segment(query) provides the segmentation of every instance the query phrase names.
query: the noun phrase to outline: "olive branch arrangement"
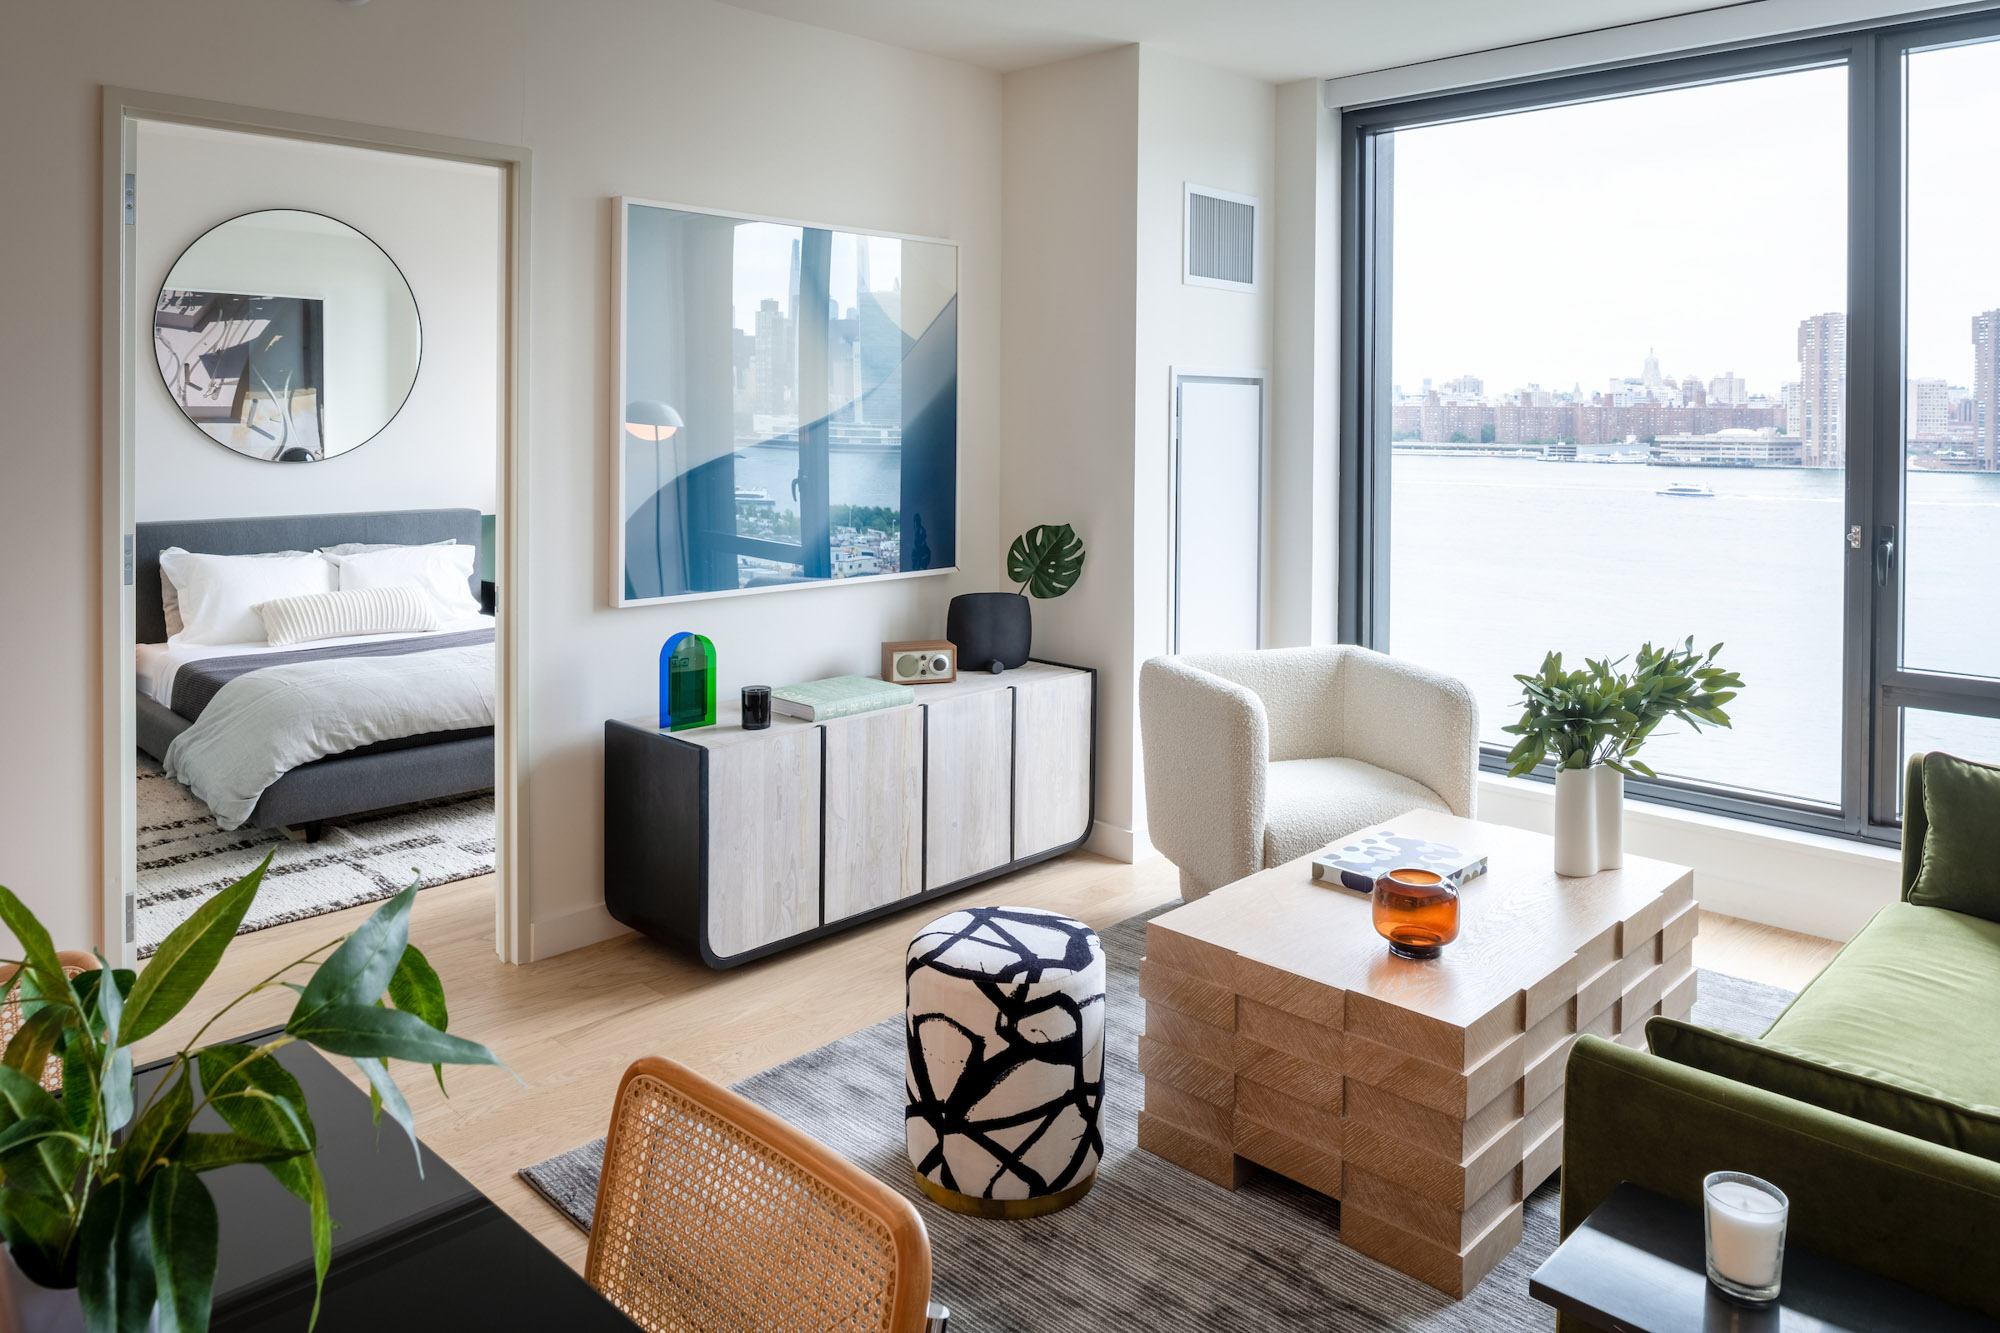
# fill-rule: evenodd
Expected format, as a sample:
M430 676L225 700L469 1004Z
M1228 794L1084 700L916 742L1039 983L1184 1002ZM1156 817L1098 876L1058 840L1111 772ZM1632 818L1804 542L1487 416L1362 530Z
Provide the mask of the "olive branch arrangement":
M390 1058L430 1064L443 1088L442 1064L499 1064L486 1046L448 1034L443 983L407 935L416 882L386 901L358 929L283 966L219 1009L171 1059L143 1105L136 1105L132 1047L179 1015L215 970L257 894L271 857L249 875L217 893L168 935L142 971L98 969L69 978L43 925L12 892L0 886L0 921L14 934L23 954L0 990L0 1005L18 1002L22 1021L0 1057L0 1230L22 1275L47 1288L76 1288L91 1333L141 1333L156 1315L164 1333L202 1333L208 1326L217 1261L218 1213L200 1174L237 1163L259 1163L308 1207L316 1286L313 1324L331 1255L332 1220L316 1155L316 1133L302 1088L275 1055L294 1042L352 1058L368 1080L376 1124L385 1109L417 1146L413 1116L386 1063ZM281 1032L255 1046L224 1042L196 1049L213 1024L250 996L283 987L298 997ZM193 1128L205 1109L220 1117L223 1133ZM59 1069L57 1090L43 1085Z
M1506 756L1509 776L1524 776L1546 758L1559 769L1579 769L1602 763L1624 774L1655 777L1653 770L1635 756L1661 722L1676 717L1698 733L1704 724L1728 729L1733 724L1722 706L1734 700L1744 685L1739 675L1714 664L1724 645L1719 642L1703 654L1691 637L1662 649L1647 643L1635 654L1630 672L1619 671L1624 660L1587 659L1584 669L1565 670L1560 652L1547 653L1539 673L1515 675L1522 687L1524 710L1519 721L1501 729L1520 738Z

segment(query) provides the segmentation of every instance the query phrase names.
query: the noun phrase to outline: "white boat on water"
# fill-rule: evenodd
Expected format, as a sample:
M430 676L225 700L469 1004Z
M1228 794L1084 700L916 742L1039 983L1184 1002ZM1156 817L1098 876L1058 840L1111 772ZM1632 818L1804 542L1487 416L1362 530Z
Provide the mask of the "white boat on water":
M1657 495L1687 498L1714 498L1714 491L1708 486L1684 482L1672 484L1656 491Z
M735 499L737 503L762 507L770 506L774 503L766 490L760 488L738 487L735 491Z

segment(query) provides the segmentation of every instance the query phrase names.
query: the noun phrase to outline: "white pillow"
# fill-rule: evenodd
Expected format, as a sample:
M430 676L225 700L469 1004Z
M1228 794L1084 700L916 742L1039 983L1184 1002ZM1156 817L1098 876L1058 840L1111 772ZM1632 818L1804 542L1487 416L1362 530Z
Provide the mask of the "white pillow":
M424 590L411 586L394 586L316 593L280 598L258 604L255 609L266 629L268 642L276 646L357 635L436 631L439 625L435 604Z
M334 568L317 554L222 556L170 549L161 553L161 569L177 590L182 629L171 637L191 643L220 644L265 641L266 629L254 609L257 604L279 598L334 590Z
M453 620L480 614L480 606L468 583L478 556L478 548L468 545L398 547L386 550L325 557L337 570L337 586L342 591L391 586L417 586L431 596L442 619Z
M174 580L168 575L164 562L164 556L170 553L185 555L187 551L177 547L164 549L161 554L163 560L161 586L164 621L167 635L171 638L182 633L184 626L179 604L179 593ZM294 558L312 553L294 550L290 551L255 554L244 558Z

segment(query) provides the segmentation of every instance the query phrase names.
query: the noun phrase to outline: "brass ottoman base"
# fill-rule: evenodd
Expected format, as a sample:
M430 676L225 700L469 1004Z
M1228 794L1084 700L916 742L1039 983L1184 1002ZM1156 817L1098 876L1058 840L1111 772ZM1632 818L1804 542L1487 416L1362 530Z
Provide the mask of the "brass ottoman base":
M926 1196L944 1208L965 1215L998 1220L1020 1220L1046 1215L1062 1210L1083 1198L1095 1183L1095 1172L1078 1183L1050 1195L1020 1199L995 1199L972 1196L942 1186L913 1170L913 1179Z

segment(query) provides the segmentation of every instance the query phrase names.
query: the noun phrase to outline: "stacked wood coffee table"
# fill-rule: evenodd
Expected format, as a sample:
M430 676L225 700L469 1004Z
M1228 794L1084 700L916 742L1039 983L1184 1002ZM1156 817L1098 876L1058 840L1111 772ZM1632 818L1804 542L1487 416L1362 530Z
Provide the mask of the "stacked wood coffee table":
M1687 1015L1696 992L1691 947L1698 925L1691 870L1629 855L1622 868L1573 879L1553 874L1551 840L1536 833L1417 811L1378 827L1487 853L1490 869L1463 890L1461 934L1436 961L1416 962L1394 957L1373 927L1368 897L1311 877L1309 857L1248 877L1150 921L1140 979L1147 1010L1139 1057L1145 1085L1139 1145L1226 1188L1234 1188L1249 1161L1341 1200L1340 1236L1344 1244L1460 1298L1520 1243L1524 1198L1560 1165L1564 1065L1573 1038L1585 1032L1641 1046L1646 1017Z

